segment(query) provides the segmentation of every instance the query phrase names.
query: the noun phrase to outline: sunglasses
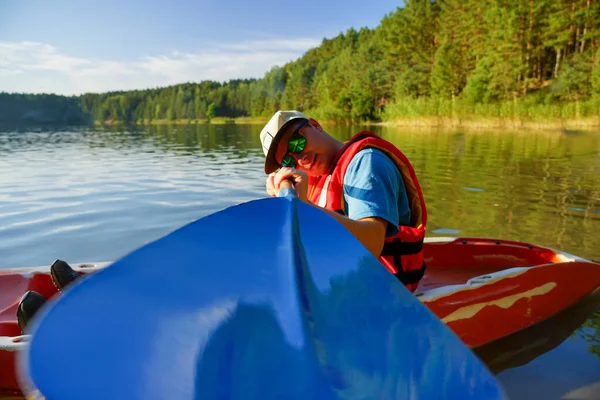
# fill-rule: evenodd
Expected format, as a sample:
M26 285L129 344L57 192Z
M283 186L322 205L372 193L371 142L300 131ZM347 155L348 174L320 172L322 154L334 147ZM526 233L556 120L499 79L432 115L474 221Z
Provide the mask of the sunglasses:
M306 143L306 138L298 132L307 125L309 121L304 120L294 131L288 143L288 149L287 153L297 154L302 152L304 150ZM281 165L283 167L296 168L296 160L288 154L286 154L283 159Z

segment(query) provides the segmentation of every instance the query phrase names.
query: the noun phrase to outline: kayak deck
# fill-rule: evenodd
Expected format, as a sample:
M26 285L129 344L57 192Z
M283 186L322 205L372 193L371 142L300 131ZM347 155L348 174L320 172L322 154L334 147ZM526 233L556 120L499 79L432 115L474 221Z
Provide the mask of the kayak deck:
M554 316L596 291L600 286L600 264L551 249L513 241L473 238L427 238L424 245L426 272L415 295L434 313L469 347L478 348L525 329ZM25 345L26 337L22 335L17 324L16 311L21 295L32 289L48 299L57 294L57 290L51 280L48 267L0 270L0 370L8 372L0 374L0 394L20 393L14 371L15 353ZM107 266L110 262L92 264L76 264L72 267L82 274L92 273Z
M432 311L471 348L476 348L532 326L553 316L580 301L600 288L600 264L551 249L513 241L471 238L461 238L454 240L428 241L424 250L427 269L416 294L423 303Z
M0 270L0 372L0 396L21 394L15 370L15 360L16 352L21 350L26 344L27 336L23 335L18 325L16 315L19 302L24 293L30 290L36 291L48 299L56 295L58 291L52 281L49 266L22 268ZM72 267L82 274L92 273L107 266L108 262L93 264L78 264Z
M525 243L504 240L473 238L459 238L451 240L447 238L435 238L426 242L424 246L425 261L427 266L427 271L419 286L419 291L424 291L456 284L462 284L475 277L517 267L528 267L554 263L570 262L579 260L588 261L578 257L558 252L554 250Z

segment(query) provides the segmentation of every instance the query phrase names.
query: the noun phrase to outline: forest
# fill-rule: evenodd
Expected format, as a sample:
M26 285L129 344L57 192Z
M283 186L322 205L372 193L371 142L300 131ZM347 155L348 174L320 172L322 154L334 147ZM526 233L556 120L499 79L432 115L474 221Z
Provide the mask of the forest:
M268 117L278 109L297 109L323 120L354 123L406 120L490 118L495 119L543 121L598 119L600 115L600 0L406 0L403 6L385 15L376 28L349 29L335 37L323 39L319 46L311 49L298 59L281 66L274 66L260 79L236 79L225 82L206 81L186 82L173 86L121 92L91 93L69 97L47 94L0 93L0 124L39 123L76 124L107 123L177 123L209 121L216 117Z

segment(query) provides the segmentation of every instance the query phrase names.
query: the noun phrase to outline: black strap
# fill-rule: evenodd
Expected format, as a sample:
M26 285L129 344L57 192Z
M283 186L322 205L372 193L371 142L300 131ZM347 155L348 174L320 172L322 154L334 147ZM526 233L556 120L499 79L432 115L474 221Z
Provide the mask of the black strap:
M419 282L424 275L426 267L425 261L422 263L422 267L418 270L404 271L402 267L402 256L417 254L423 250L423 239L416 242L403 242L398 237L389 242L385 243L382 251L381 256L393 256L394 264L398 271L393 275L405 285L413 284Z
M399 270L394 275L397 279L401 281L405 285L413 284L420 281L424 275L426 268L425 262L423 262L422 267L418 270L407 271Z
M395 238L390 242L385 243L381 253L382 256L386 256L407 255L416 254L422 251L423 247L423 240L415 242L402 242L399 238Z

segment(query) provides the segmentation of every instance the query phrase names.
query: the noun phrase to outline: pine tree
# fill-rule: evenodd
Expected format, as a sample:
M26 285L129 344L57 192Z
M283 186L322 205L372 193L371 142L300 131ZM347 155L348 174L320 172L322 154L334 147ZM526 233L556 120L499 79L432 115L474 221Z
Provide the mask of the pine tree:
M395 86L399 96L427 96L430 92L430 77L437 48L437 38L439 9L436 3L429 0L406 0L403 9L399 8L393 13L388 14L382 21L380 28L386 55L392 69L396 73Z

